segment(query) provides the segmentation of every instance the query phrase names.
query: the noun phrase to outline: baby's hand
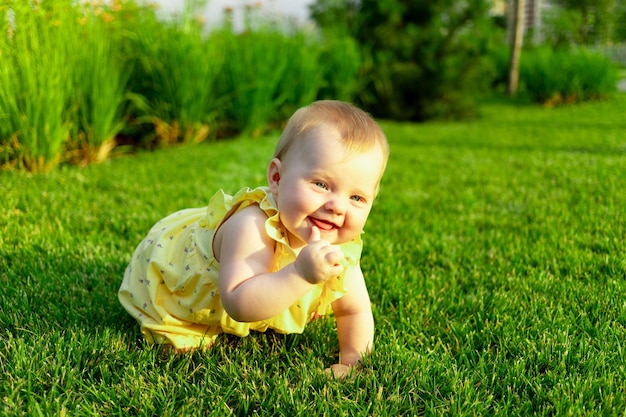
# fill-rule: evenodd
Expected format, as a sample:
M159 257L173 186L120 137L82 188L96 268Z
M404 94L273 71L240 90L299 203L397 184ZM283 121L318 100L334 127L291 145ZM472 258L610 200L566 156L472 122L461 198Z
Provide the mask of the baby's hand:
M307 245L300 253L296 259L295 264L296 271L307 281L312 284L317 284L326 281L332 277L340 275L343 271L343 266L339 263L345 258L343 253L338 245L332 245L327 241L321 239L319 229L313 225L311 235Z

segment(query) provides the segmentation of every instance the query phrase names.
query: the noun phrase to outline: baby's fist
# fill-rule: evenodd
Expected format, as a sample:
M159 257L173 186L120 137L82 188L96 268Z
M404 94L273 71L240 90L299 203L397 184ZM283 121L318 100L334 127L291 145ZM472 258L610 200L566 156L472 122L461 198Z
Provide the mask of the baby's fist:
M318 228L314 226L307 246L302 250L296 259L295 264L296 271L307 281L312 284L317 284L326 281L332 277L339 275L343 272L343 267L339 263L344 259L344 255L339 246L335 245L331 245L328 241L321 239L320 232Z

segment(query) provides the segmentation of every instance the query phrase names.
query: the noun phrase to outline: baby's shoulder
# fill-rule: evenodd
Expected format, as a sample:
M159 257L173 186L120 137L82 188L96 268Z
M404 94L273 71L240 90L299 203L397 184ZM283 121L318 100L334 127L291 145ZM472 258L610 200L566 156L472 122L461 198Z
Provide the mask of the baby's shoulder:
M265 211L263 211L257 203L253 203L234 212L227 218L222 222L222 226L226 225L227 222L231 225L239 225L237 224L251 225L251 223L255 223L264 224L268 217Z
M269 239L265 231L265 223L268 217L266 213L256 204L252 204L237 211L227 218L222 223L216 231L214 239L214 250L216 255L220 254L224 240L236 239L237 241L244 242L248 244L255 242L266 245Z

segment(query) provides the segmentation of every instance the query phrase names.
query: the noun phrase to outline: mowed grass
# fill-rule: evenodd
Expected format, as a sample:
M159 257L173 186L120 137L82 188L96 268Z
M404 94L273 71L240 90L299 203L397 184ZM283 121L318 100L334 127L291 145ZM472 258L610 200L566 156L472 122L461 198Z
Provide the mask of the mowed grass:
M624 415L626 406L626 128L626 94L601 102L551 109L495 102L485 103L482 118L473 122L412 124L382 123L393 151L380 194L367 225L362 265L370 291L377 328L375 351L352 380L329 380L322 371L337 359L338 348L332 319L313 322L302 335L255 334L247 338L225 337L209 352L170 357L140 341L136 325L118 304L116 293L131 253L153 223L174 210L203 205L219 187L233 193L241 187L264 185L265 168L278 135L181 147L123 157L82 169L67 167L43 176L10 171L0 174L0 415L349 415L353 416L446 415Z

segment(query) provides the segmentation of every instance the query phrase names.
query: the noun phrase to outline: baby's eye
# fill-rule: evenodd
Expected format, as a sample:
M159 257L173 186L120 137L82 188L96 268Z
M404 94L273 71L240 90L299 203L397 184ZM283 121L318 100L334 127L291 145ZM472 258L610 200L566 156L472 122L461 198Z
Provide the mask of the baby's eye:
M362 197L358 195L354 195L350 197L353 201L358 202L365 202L365 199Z
M324 189L328 189L327 185L323 182L319 181L316 181L315 184L318 187Z

